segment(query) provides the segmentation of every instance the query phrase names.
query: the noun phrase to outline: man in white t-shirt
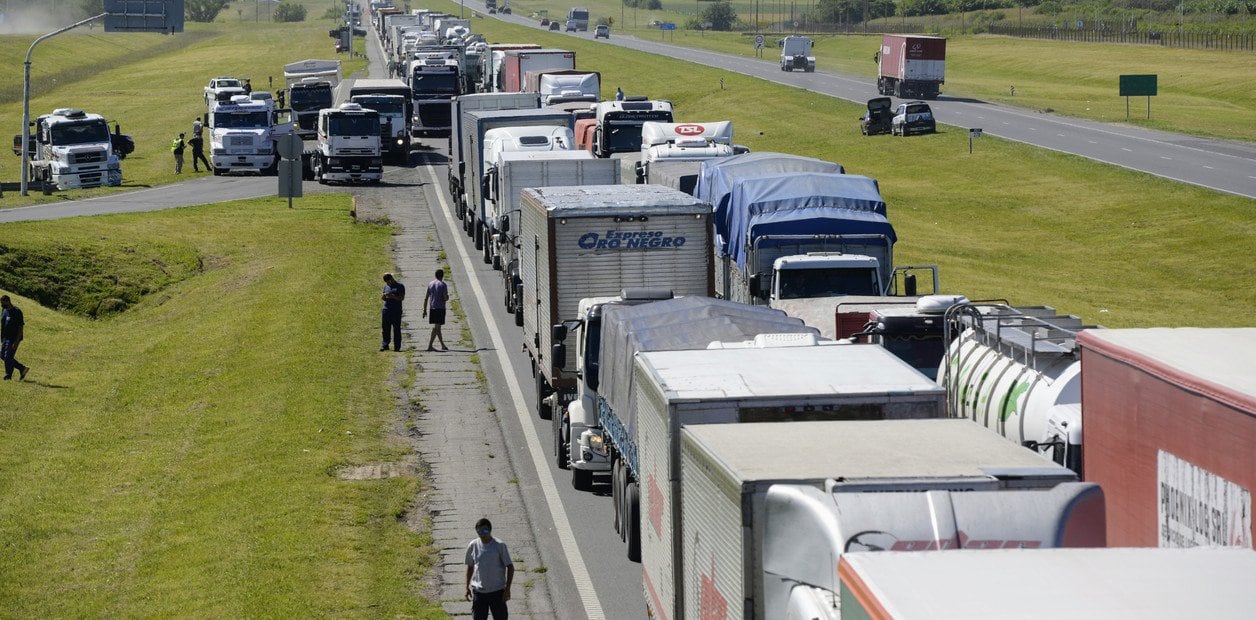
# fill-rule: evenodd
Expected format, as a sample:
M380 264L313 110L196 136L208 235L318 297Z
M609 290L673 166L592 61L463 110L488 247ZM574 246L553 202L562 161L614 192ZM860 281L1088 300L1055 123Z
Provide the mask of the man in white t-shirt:
M488 519L482 518L474 525L478 538L472 540L468 545L465 558L466 570L466 598L472 602L472 620L487 620L491 611L494 620L505 620L509 617L506 603L510 600L514 569L506 544L492 536L492 524Z

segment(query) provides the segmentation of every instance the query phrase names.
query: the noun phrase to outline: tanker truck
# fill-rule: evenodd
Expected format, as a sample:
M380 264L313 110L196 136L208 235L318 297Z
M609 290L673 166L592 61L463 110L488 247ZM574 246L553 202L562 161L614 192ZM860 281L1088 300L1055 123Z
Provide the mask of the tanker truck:
M837 586L837 567L842 558L874 552L924 552L941 549L983 550L1105 546L1106 537L1104 492L1096 484L1079 482L1074 473L1020 448L963 419L799 422L788 423L690 424L680 427L679 480L663 492L645 494L641 513L653 515L643 526L643 567L647 604L656 618L726 617L754 618L842 618L848 594ZM866 345L827 346L831 350L871 348Z
M1080 384L1081 369L1076 339L1079 331L1089 328L1077 316L1057 314L1054 308L1043 306L1014 307L1003 304L974 302L952 306L945 313L943 339L948 345L938 381L946 387L950 416L968 418L1019 444L1036 451L1079 474L1083 473L1082 422Z

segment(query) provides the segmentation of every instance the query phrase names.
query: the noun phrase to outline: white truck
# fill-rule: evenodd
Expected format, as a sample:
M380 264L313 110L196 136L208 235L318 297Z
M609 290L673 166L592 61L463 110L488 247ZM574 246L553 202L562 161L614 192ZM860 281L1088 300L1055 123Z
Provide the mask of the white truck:
M518 110L464 110L460 127L463 134L461 139L464 162L464 181L462 185L463 195L459 198L462 205L461 214L465 232L474 240L475 249L483 251L485 242L485 235L489 229L485 221L486 213L482 193L485 168L485 134L494 128L511 127L534 127L538 126L570 129L572 124L570 115L539 109Z
M1083 471L1083 436L1081 402L1081 360L1076 337L1084 329L1097 327L1086 325L1078 316L1058 314L1051 306L1015 307L994 303L958 304L946 311L944 341L948 343L939 382L947 388L949 415L970 419L1079 473Z
M547 106L568 103L581 103L594 104L600 100L600 73L574 69L570 70L554 70L528 71L525 75L525 92L536 92L540 94L543 105Z
M232 77L218 77L210 80L208 84L204 89L204 99L207 107L211 105L215 102L223 102L230 101L234 96L247 94L240 79Z
M292 110L298 134L305 138L314 137L318 114L321 109L333 107L335 100L335 91L342 79L340 60L328 60L309 59L284 65L285 87L288 91L286 104Z
M676 476L663 481L661 464L642 500L643 567L647 604L656 618L695 618L709 612L750 619L843 617L848 594L838 587L838 562L843 558L883 551L919 552L940 549L1026 549L1106 546L1105 496L1097 484L1077 482L1076 474L1008 443L963 419L839 422L803 421L785 424L687 424L673 431L680 435Z
M865 420L937 418L944 415L944 393L940 387L880 347L817 342L813 336L765 334L748 343L703 350L657 351L638 353L632 361L632 383L626 396L621 385L602 385L602 391L612 388L599 415L613 443L612 496L620 501L621 531L628 544L628 557L643 561L648 589L654 587L658 601L675 600L674 574L657 556L670 555L680 547L679 524L681 470L680 431L684 427L703 424L780 423L814 420Z
M461 94L462 70L464 61L461 48L456 46L420 46L410 53L410 59L407 64L406 79L411 89L413 117L411 123L412 131L417 135L447 135L451 127L451 120L449 116L451 99Z
M324 184L335 182L347 183L362 182L379 183L382 179L383 166L378 113L355 103L344 103L337 107L320 110L317 134L317 147L311 158L311 166L314 180Z
M384 149L393 161L402 165L407 163L412 143L410 125L412 115L410 93L409 87L402 81L397 79L358 79L353 82L348 93L349 101L358 103L379 113L381 125L381 138L384 142Z
M519 187L513 193L513 200L510 192L504 194L505 201L490 198L490 190L495 189L495 181L503 154L524 152L546 154L573 152L573 135L570 126L541 126L497 127L484 132L479 196L484 205L482 224L484 229L481 233L483 259L486 264L494 264L496 269L500 269L502 256L498 241L502 217L508 217L510 211L517 209ZM570 185L562 182L545 185Z
M121 153L115 151L108 123L102 116L70 108L59 108L48 114L40 116L33 122L28 140L28 176L31 183L42 187L45 191L122 185L122 174L120 160ZM21 156L22 136L14 136L14 153Z
M843 555L837 567L844 603L839 617L883 620L891 618L1098 618L1113 619L1182 618L1249 619L1256 605L1256 550L1205 547L1186 549L1126 548L973 551L945 551L922 553L856 553ZM821 619L838 619L837 609L801 617Z
M449 139L449 167L447 176L452 205L458 218L463 220L462 211L463 190L467 164L463 143L465 130L462 124L464 111L483 110L540 109L539 96L534 93L486 93L462 94L450 100L451 129Z
M795 70L800 70L806 72L815 72L815 58L812 54L813 40L808 37L800 35L790 35L778 41L781 50L780 61L780 67L782 71L791 72Z
M710 295L712 282L709 206L677 191L653 185L592 185L573 187L527 188L521 194L519 238L519 300L517 317L522 319L525 348L534 365L538 416L546 420L575 396L574 372L574 357L565 351L561 361L553 353L555 325L576 315L580 299L615 294L627 287L653 286L655 282L667 282L676 295Z
M615 409L616 400L621 409L630 407L633 356L645 351L702 349L714 342L746 341L762 334L772 334L777 341L786 338L783 334L795 334L807 345L814 340L816 330L776 310L698 296L671 298L670 288L626 289L616 296L581 299L577 316L563 322L570 335L575 335L577 396L554 421L556 464L561 468L571 468L573 487L587 491L592 485L594 473L611 471L613 451L628 441L625 429L604 426L599 413L604 409ZM668 282L655 282L656 287L666 287Z
M272 100L255 100L246 95L237 95L229 101L211 103L206 126L209 135L210 163L215 176L233 172L254 172L269 175L277 170L278 163L277 140L293 131L293 124L283 119L284 110L277 110Z
M702 161L746 153L748 149L733 144L733 127L731 121L696 123L665 123L650 121L642 124L641 155L637 167L637 182L650 183L650 168L657 163L672 162L692 162L695 176Z

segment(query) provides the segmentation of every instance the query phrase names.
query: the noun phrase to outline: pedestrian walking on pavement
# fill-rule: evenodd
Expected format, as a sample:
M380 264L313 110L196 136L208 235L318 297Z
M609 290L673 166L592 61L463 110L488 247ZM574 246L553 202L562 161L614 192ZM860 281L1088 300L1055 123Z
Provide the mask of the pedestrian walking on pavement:
M199 172L198 162L203 162L206 171L211 171L212 168L204 153L203 145L203 139L200 134L194 133L193 137L188 140L188 144L192 150L194 171Z
M487 620L491 611L493 620L506 620L508 616L507 603L510 599L514 570L507 546L504 542L492 536L492 523L486 518L480 518L475 525L477 537L468 544L465 557L466 571L466 599L472 602L472 620Z
M186 146L184 139L185 133L180 133L178 138L173 142L171 148L175 161L176 174L181 174L184 161L184 153Z
M448 299L448 291L447 284L443 281L444 273L443 268L435 271L435 280L429 283L425 294L423 316L428 318L432 328L427 351L435 351L433 344L439 339L442 351L448 351L441 330L446 318L446 307Z
M20 380L26 379L29 368L18 361L15 356L24 335L24 317L22 311L17 306L13 305L8 295L2 295L0 299L0 340L0 357L3 361L4 367L4 380L11 380L14 370L18 371Z
M401 327L402 313L402 305L405 295L405 288L403 284L396 280L392 273L384 273L383 278L385 285L381 298L383 302L381 323L382 341L380 351L387 351L391 341L395 351L400 351L402 347Z

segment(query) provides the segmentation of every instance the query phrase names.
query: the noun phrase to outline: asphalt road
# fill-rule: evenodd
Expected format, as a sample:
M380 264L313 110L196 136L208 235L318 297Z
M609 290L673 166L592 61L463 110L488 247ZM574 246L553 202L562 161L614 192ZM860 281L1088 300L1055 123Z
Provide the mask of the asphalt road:
M1065 117L1010 106L944 94L930 104L938 121L961 129L981 128L985 134L1016 141L1227 193L1256 199L1256 144L1201 138L1128 126ZM871 98L879 97L874 82L864 77L819 70L814 73L784 72L780 70L774 48L766 49L763 61L673 45L658 41L618 35L613 32L611 38L599 40L608 44L662 55L761 78L862 104ZM494 15L497 19L540 29L536 21L517 15ZM592 31L568 35L592 39ZM858 130L856 120L852 118L848 128L852 133ZM816 62L822 68L825 61L821 53Z

